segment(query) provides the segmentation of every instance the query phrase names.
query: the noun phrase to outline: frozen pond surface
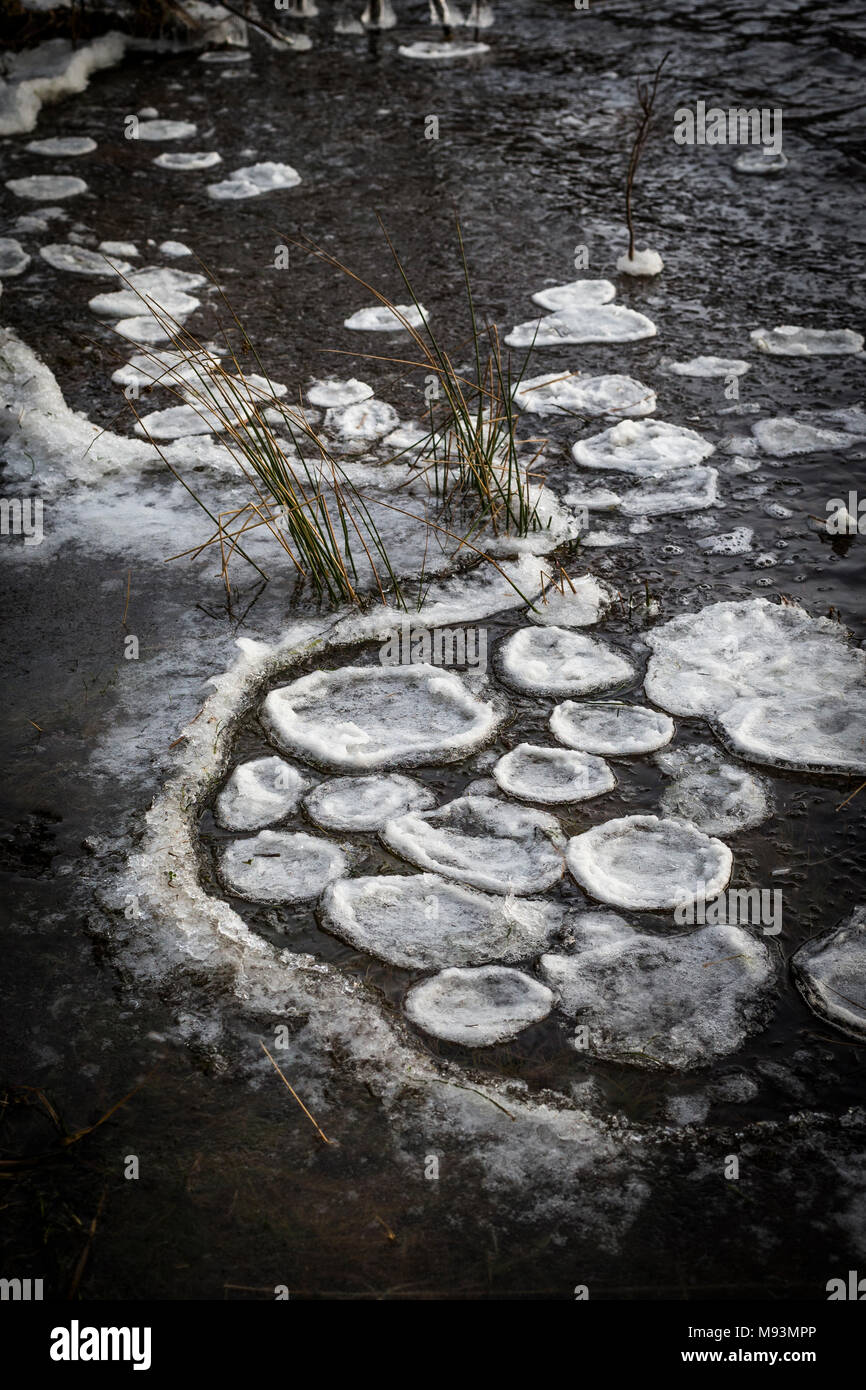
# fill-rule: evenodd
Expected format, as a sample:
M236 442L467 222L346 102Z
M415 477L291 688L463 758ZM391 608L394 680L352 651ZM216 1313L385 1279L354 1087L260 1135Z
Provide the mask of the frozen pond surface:
M682 651L646 639L679 614L782 595L863 640L862 536L832 537L810 519L862 484L864 369L853 289L864 249L857 125L863 24L853 3L763 17L736 3L720 14L663 3L647 46L624 3L539 16L505 0L481 52L453 62L409 61L398 52L431 36L414 18L381 35L343 34L311 21L309 51L277 54L260 45L239 65L133 54L2 144L8 229L31 261L4 277L0 316L50 367L69 406L123 442L62 433L59 402L21 365L9 433L7 496L45 489L44 543L1 542L9 601L4 861L17 912L6 926L4 1048L23 1082L46 1087L72 1126L91 1122L159 1065L140 1093L101 1132L112 1154L135 1152L173 1175L167 1189L111 1203L87 1296L222 1297L227 1283L369 1296L401 1285L436 1294L566 1296L578 1281L611 1298L637 1286L678 1298L685 1288L819 1296L827 1277L866 1259L861 1050L862 926L846 923L862 898L863 794L842 806L862 778L862 667L829 632L794 651L778 639L798 622L716 624L683 674ZM326 640L329 615L277 573L263 591L239 568L230 613L213 554L165 562L207 539L207 522L141 438L114 374L135 354L88 301L143 318L99 246L135 245L148 275L180 241L225 285L273 378L327 411L383 402L406 424L424 414L423 376L375 357L408 357L409 336L382 322L360 289L290 243L307 234L405 302L374 217L380 208L434 326L458 342L467 329L449 205L460 207L476 297L504 335L539 312L557 315L528 375L609 381L526 417L523 435L549 439L543 466L555 495L662 486L708 459L718 474L715 502L698 512L592 514L621 544L562 552L571 574L591 573L605 588L550 595L550 616L535 624L497 580L440 589L441 621L484 626L491 658L485 682L469 671L457 729L464 752L405 708L395 726L406 745L436 747L410 774L439 809L461 799L502 808L473 821L502 855L457 865L463 881L429 873L429 858L455 848L424 803L396 810L403 834L319 826L304 801L335 774L392 775L380 725L365 764L348 724L330 743L325 725L281 743L258 717L267 693L324 670L370 666L381 682L382 618ZM559 823L564 844L611 820L683 814L697 795L712 812L700 829L731 848L733 888L782 889L781 934L731 926L675 927L670 912L605 909L527 832L516 867L543 863L514 899L491 892L510 852L496 831L531 812ZM787 165L766 178L744 177L734 149L681 149L661 134L649 148L635 189L639 242L660 250L666 268L655 279L618 275L623 154L635 80L671 46L687 89L736 106L746 87L785 107ZM615 786L560 807L507 792L462 795L520 745L565 746L610 760ZM237 506L237 483L206 438L170 445L210 504ZM663 765L664 710L676 723L670 754L719 737L736 776L702 794L716 764ZM614 700L655 711L611 748L611 721L550 720L567 697L581 709ZM268 835L250 896L224 895L218 865L249 836ZM260 1051L285 1027L280 1066L335 1144L322 1146ZM279 756L295 777L240 780L215 818L211 807L234 767ZM625 382L657 396L655 415L625 420L612 446L605 408L634 405ZM749 1214L735 1225L718 1155L739 1153ZM612 304L556 303L576 276L615 284ZM240 637L250 669L176 742L236 657ZM224 310L206 283L188 323L207 342ZM650 320L656 336L584 342L623 323L616 309ZM161 882L130 896L127 861L145 847ZM215 197L197 151L218 152L228 177ZM502 1040L474 1048L459 1019L476 1015ZM585 638L607 654L604 680L584 680ZM103 1179L81 1173L74 1194L89 1219ZM607 1030L590 1048L574 1048L578 1011ZM140 143L124 138L125 114L151 107L150 125ZM418 894L412 934L399 932L403 880ZM657 1069L634 1064L658 1029L667 1030ZM667 970L681 1007L640 982ZM498 654L518 649L528 660L501 682ZM249 887L252 853L236 852L234 886ZM174 403L156 386L138 402L143 415ZM524 594L536 593L542 561L525 556ZM301 656L278 644L292 622L301 627ZM190 877L183 840L191 824L200 861ZM290 847L295 879L270 891ZM65 1289L64 1236L49 1276ZM276 1212L273 1239L260 1237L263 1203ZM424 111L439 114L439 140L424 140ZM358 467L379 467L375 432ZM439 1156L439 1180L424 1180L427 1155Z

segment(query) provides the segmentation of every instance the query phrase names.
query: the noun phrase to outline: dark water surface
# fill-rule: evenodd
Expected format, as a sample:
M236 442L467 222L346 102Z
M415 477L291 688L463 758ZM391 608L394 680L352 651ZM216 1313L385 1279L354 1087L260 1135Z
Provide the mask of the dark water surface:
M569 1297L575 1283L590 1283L597 1297L822 1296L826 1280L865 1257L863 1224L844 1217L864 1203L863 1124L844 1112L862 1101L862 1049L812 1016L784 973L772 1026L708 1075L651 1076L574 1057L555 1022L483 1054L441 1045L476 1076L508 1075L562 1090L592 1078L616 1121L663 1125L667 1098L699 1092L715 1076L744 1071L760 1082L753 1103L713 1105L705 1131L659 1138L652 1191L617 1249L603 1246L576 1219L524 1220L520 1201L491 1195L471 1154L445 1154L441 1183L408 1182L375 1099L337 1064L327 1094L341 1145L321 1147L278 1083L254 1081L242 1046L207 1045L207 1018L222 1006L219 984L203 969L197 993L141 991L111 953L112 924L92 896L89 867L136 844L141 817L172 763L169 747L206 692L203 682L231 664L235 634L272 639L292 613L312 612L312 600L273 580L261 596L243 573L229 615L214 560L164 562L203 537L202 521L172 482L140 483L177 508L177 535L147 551L107 514L105 533L72 536L38 568L5 550L7 664L4 805L3 1070L12 1087L0 1119L5 1157L40 1159L9 1185L4 1275L44 1276L54 1297L266 1298L276 1282L305 1297ZM43 111L35 135L92 134L97 153L63 163L26 153L27 135L2 142L4 178L58 171L86 177L90 188L44 236L21 238L35 258L26 275L5 281L1 315L54 369L69 404L105 426L132 431L112 371L113 335L86 308L102 282L54 271L34 253L78 224L83 238L135 240L148 263L163 263L151 239L187 241L226 289L275 379L292 385L326 373L364 378L407 419L422 408L423 374L360 356L393 350L394 340L345 332L341 321L366 300L344 277L292 247L288 270L274 269L274 245L308 235L397 298L400 287L374 214L380 212L433 319L459 344L468 330L452 217L459 210L478 303L503 329L534 316L531 292L573 278L575 247L588 247L590 276L609 276L626 240L620 211L635 84L670 50L658 132L642 162L635 197L639 241L662 251L666 271L655 281L618 280L617 301L648 313L660 334L641 343L538 351L532 370L623 371L658 391L657 418L721 437L748 432L756 417L847 408L863 400L863 358L783 359L750 352L749 330L786 323L862 328L864 19L859 5L598 4L578 13L566 3L498 3L489 56L443 68L399 59L397 41L429 37L422 5L397 6L412 23L381 36L339 36L311 21L312 52L280 57L256 45L251 63L223 68L188 56L136 56L94 78L86 93ZM662 518L626 544L577 557L628 595L651 589L664 617L718 600L787 594L817 615L832 609L862 642L862 540L834 546L808 522L831 498L864 486L864 447L767 461L742 476L722 471L712 532L753 527L751 554L705 555L684 517ZM783 962L801 942L845 917L861 898L864 794L839 811L853 780L774 774L775 817L734 840L735 884L766 883L784 866ZM788 168L776 178L736 174L734 149L679 148L670 137L673 109L703 99L710 105L782 107ZM310 912L264 914L236 900L232 904L270 939L318 954L371 983L395 1010L411 977L369 961L320 931ZM194 149L219 149L221 169L187 173L158 170L151 161L165 146L123 139L123 116L152 104L161 116L198 122ZM244 202L213 202L205 185L238 166L272 158L298 167L300 188ZM617 788L564 826L655 808L664 779L649 761L616 762ZM750 359L734 412L719 380L694 381L665 373L662 364L704 353ZM551 439L548 474L555 491L581 473L568 460L575 424L529 417ZM497 749L546 734L551 700L512 700L517 717ZM143 1081L126 1106L61 1156L40 1087L71 1132L92 1124ZM479 774L468 766L418 772L445 797ZM238 755L264 749L254 713L238 729ZM747 1155L740 1185L716 1180L722 1154ZM614 617L604 637L628 647L641 626ZM141 663L123 661L123 615L141 640ZM204 337L217 326L212 296L190 324ZM205 883L216 832L206 811L201 824ZM74 1272L96 1212L98 1230L80 1283ZM520 624L511 613L488 625L491 642ZM678 741L708 734L698 721L678 721ZM9 221L32 208L1 190ZM400 866L368 837L371 865ZM122 1178L128 1154L140 1156L140 1181ZM424 140L426 116L439 117L440 140Z

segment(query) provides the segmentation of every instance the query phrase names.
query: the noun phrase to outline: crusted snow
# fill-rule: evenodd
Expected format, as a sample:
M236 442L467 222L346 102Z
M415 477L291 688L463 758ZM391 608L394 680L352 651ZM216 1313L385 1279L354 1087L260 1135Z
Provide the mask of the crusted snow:
M676 470L699 464L714 452L713 445L699 434L689 429L654 420L623 420L591 438L576 442L572 451L575 461L585 468L610 469L640 475L657 474L663 470Z
M562 876L565 839L555 818L547 813L482 796L464 796L428 812L411 812L388 821L381 832L382 842L399 856L421 868L486 891L528 895L551 888Z
M614 650L583 634L554 626L535 626L519 630L503 640L498 651L498 664L502 679L518 690L547 695L582 695L609 688L631 680L635 674L633 666Z
M550 1013L553 1002L553 992L528 975L509 967L491 965L473 969L456 967L445 970L412 988L407 995L404 1007L407 1017L420 1028L432 1036L471 1047L492 1045L512 1038Z
M221 850L218 860L218 874L227 890L250 901L265 903L288 903L308 901L318 898L329 882L347 873L346 856L338 847L323 839L301 832L276 831L264 829L254 837L235 840Z
M822 1018L858 1040L866 1039L866 909L862 905L855 908L851 915L841 926L804 943L792 958L792 972L795 983L811 1008Z
M618 593L611 585L589 573L579 576L572 576L565 580L561 589L557 587L546 587L542 593L533 596L533 607L526 612L527 618L536 625L564 628L577 628L598 624L618 598Z
M719 377L740 376L749 370L749 363L741 359L725 358L709 355L701 355L686 361L670 363L668 370L675 374L689 377L710 379Z
M616 783L614 775L602 758L570 749L521 743L499 760L493 768L493 777L501 789L508 794L526 801L552 804L584 801L612 790Z
M272 162L262 162L249 166L245 166L236 170L225 180L207 186L208 195L215 200L241 200L259 196L271 191L293 188L301 182L301 177L293 167L282 163Z
M539 963L542 976L557 995L557 1007L576 1022L582 1036L574 1045L596 1057L649 1069L701 1067L738 1049L768 1019L774 970L766 943L736 925L713 925L685 934L665 935L643 932L612 912L597 911L576 914L568 923L575 941L567 954L546 954Z
M17 197L49 202L68 198L85 192L88 186L84 180L73 176L51 175L33 175L22 178L7 180L5 186Z
M561 924L562 908L542 899L493 896L447 881L432 873L405 875L386 875L337 880L326 889L320 905L323 926L342 940L399 968L437 970L451 966L475 966L497 961L515 962L534 957L547 947Z
M609 415L634 418L651 414L656 409L656 392L633 378L621 375L607 375L587 378L579 373L548 374L522 380L514 393L514 399L519 408L531 413L546 414Z
M540 347L599 342L629 342L655 336L657 332L655 324L644 315L619 305L607 304L572 309L532 320L515 326L504 340L509 347Z
M390 774L332 778L321 783L304 797L304 811L314 823L324 829L347 832L362 832L382 829L387 820L413 810L426 810L436 805L436 797L430 789L415 779L396 773Z
M688 821L707 834L725 836L760 825L771 813L770 799L764 783L746 770L731 763L712 745L697 744L671 750L658 754L656 761L660 768L674 779L663 791L660 804L666 815Z
M834 329L824 330L785 325L770 330L762 329L753 330L749 336L759 350L775 355L793 356L844 355L863 352L864 335L849 329Z
M422 304L418 306L414 305L395 305L393 309L383 304L358 310L343 322L345 328L363 331L383 331L387 332L404 331L407 326L420 329L430 316Z
M555 737L567 747L605 756L631 756L655 751L672 741L675 727L669 716L647 707L615 702L585 702L565 701L554 708L548 725Z
M732 857L729 847L685 822L648 815L632 815L610 820L569 839L566 851L567 866L576 880L589 894L603 902L626 909L660 910L715 897L725 888L731 873Z
M275 823L296 810L302 793L309 785L309 779L279 757L270 756L253 760L236 767L215 801L214 816L219 825L228 830L257 830Z
M532 296L533 301L542 307L554 312L568 311L572 309L605 304L613 300L616 294L616 288L609 280L598 280L582 279L562 285L546 288L536 292Z
M476 698L456 674L423 664L397 667L348 667L314 672L268 693L262 706L262 717L274 741L284 749L330 769L366 771L460 759L491 739L504 716L490 703Z

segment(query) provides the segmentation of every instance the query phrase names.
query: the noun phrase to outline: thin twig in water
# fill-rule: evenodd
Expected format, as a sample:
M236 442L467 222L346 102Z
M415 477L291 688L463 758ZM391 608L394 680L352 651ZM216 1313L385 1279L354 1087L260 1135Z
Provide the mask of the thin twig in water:
M307 1116L324 1142L329 1145L332 1141L328 1139L310 1112L298 1096L284 1075L282 1071L263 1041L260 1038L260 1044L263 1050L287 1088L300 1107Z

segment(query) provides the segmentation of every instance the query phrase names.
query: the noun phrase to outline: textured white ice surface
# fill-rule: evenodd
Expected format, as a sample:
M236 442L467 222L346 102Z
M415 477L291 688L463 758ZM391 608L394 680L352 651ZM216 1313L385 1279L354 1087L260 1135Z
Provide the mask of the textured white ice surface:
M25 147L30 152L35 152L47 156L71 157L80 156L94 151L97 147L96 141L89 137L53 137L31 140Z
M529 895L552 887L562 875L565 839L556 819L548 813L482 796L464 796L432 811L407 814L387 822L380 835L384 843L398 855L421 868L486 891L503 894Z
M222 156L216 151L203 151L201 152L165 152L156 157L153 162L159 167L174 170L198 170L212 167L222 162Z
M610 688L632 679L635 673L630 663L612 649L583 634L554 626L536 626L519 630L503 640L498 651L499 670L503 680L518 690L547 695L583 695Z
M365 331L383 331L388 332L405 331L404 322L414 328L420 328L429 316L423 305L418 306L414 305L395 305L393 310L385 305L381 305L360 309L344 321L344 327L351 329Z
M329 882L347 873L346 856L338 847L321 838L298 832L262 830L255 837L239 839L226 846L219 854L218 873L227 890L253 902L270 903L289 903L307 901L317 899Z
M435 1037L469 1046L487 1046L510 1039L549 1014L553 1003L553 992L529 975L508 967L491 965L473 969L457 967L445 970L413 987L408 993L404 1007L408 1018L424 1031Z
M269 756L245 763L236 767L216 799L214 809L215 819L223 828L236 831L261 829L278 821L296 810L302 793L309 785L309 779L279 757Z
M493 769L493 777L500 788L508 794L522 800L546 804L569 803L584 801L612 790L616 783L614 775L602 758L581 751L522 743L498 760Z
M648 815L632 815L607 821L569 840L566 852L568 868L579 884L593 897L620 908L640 910L671 909L678 905L716 897L727 886L733 859L727 846L685 822Z
M435 874L389 875L341 879L327 887L320 908L325 927L346 942L396 966L408 969L440 969L451 966L474 966L496 961L515 962L537 956L550 942L561 922L562 908L542 899L493 896L447 881Z
M509 347L540 347L601 342L629 342L655 336L657 332L655 324L644 315L619 305L608 304L573 309L528 321L515 326L504 340Z
M616 262L616 271L636 277L650 277L660 274L664 267L663 259L657 251L651 248L636 249L632 257L626 252L619 256Z
M779 457L788 457L805 453L851 447L857 440L856 434L815 426L792 417L777 417L756 422L752 427L752 432L764 452Z
M809 769L841 774L866 772L866 691L862 686L859 691L843 696L834 694L804 695L793 689L780 696L737 700L717 718L721 735L734 751L759 764L795 769Z
M803 944L792 958L792 971L794 980L810 1007L821 1017L856 1039L866 1039L866 908L858 905L843 925Z
M71 244L60 243L47 245L40 248L40 256L55 269L90 276L114 276L130 272L134 268L127 261L113 257L101 251L97 252Z
M444 42L420 40L407 45L400 45L397 50L401 56L414 60L431 61L446 61L481 55L490 51L489 45L482 42Z
M669 716L646 707L613 702L585 702L565 701L554 709L550 718L550 730L564 746L604 756L632 756L655 751L672 741L675 727Z
M547 374L522 380L514 393L515 404L522 410L539 414L574 414L587 416L606 415L629 418L641 417L651 414L656 409L656 393L636 379L622 375L584 376L578 373Z
M565 502L572 507L586 506L588 510L615 510L626 516L674 515L708 508L716 501L718 474L715 468L696 466L679 469L663 469L657 477L643 476L636 486L625 488L620 492L605 491L601 494L575 487L566 494Z
M1 237L0 242L0 278L14 277L22 273L30 263L31 257L16 239L9 237Z
M701 355L687 361L670 363L669 369L672 373L688 377L709 379L731 375L740 376L749 370L749 363L741 359L725 358L709 355Z
M699 434L689 429L659 421L639 420L624 420L599 434L575 443L572 450L575 461L587 468L611 469L638 475L657 474L664 470L677 470L700 463L714 452L713 446Z
M396 667L351 667L313 672L267 694L261 714L274 740L284 749L330 769L366 771L460 759L491 739L503 717L491 704L475 697L456 674L423 664Z
M190 138L196 134L197 128L195 123L158 118L141 120L138 124L138 138L148 141L156 141L182 139Z
M428 787L414 779L399 773L328 779L317 786L304 798L304 809L314 823L327 830L354 832L378 830L390 819L412 810L430 810L436 803L436 797Z
M758 329L751 332L750 337L758 349L773 355L804 357L818 355L844 355L863 352L864 335L848 329L819 330L787 325L777 327L771 330Z
M583 1040L590 1055L647 1069L700 1067L734 1051L768 1019L774 971L766 943L736 925L710 925L686 934L666 935L642 932L611 912L578 913L569 923L575 942L567 954L547 954L540 960L541 975L557 995L558 1008L586 1030Z
M666 815L690 822L706 833L718 836L726 836L760 825L770 814L770 799L762 781L746 770L726 761L715 746L697 744L660 753L655 762L674 779L663 792L660 805Z
M208 195L215 200L241 200L259 196L268 192L292 188L301 183L301 177L293 167L282 163L267 161L236 169L226 180L208 185Z
M73 176L53 175L34 175L17 179L7 180L5 186L17 197L49 202L65 199L85 192L88 186L84 180Z
M307 399L312 405L327 408L341 408L353 405L368 399L374 395L373 388L366 383L355 378L343 379L331 377L314 380L306 393Z
M570 584L567 580L562 589L551 587L533 598L534 607L528 610L526 616L532 623L542 626L556 626L562 628L578 628L595 624L601 620L618 597L618 593L610 585L590 574L570 577Z
M605 304L615 299L616 289L612 282L603 279L599 280L583 279L557 286L549 287L533 293L532 298L535 303L553 312L559 312Z

